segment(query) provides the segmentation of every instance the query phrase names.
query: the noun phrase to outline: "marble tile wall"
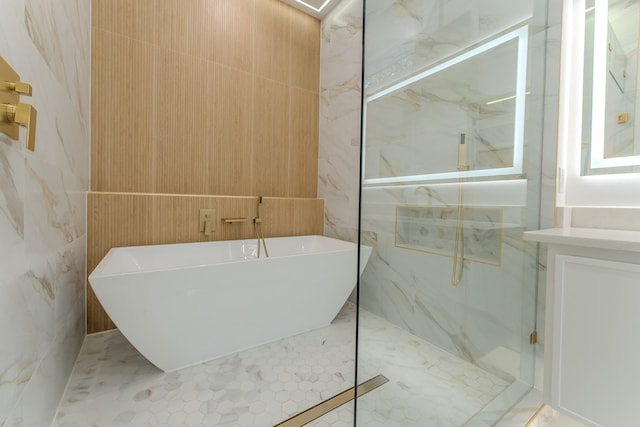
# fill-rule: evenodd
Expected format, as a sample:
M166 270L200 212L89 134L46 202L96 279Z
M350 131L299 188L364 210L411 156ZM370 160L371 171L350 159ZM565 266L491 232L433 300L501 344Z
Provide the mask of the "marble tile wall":
M366 110L366 145L364 178L369 179L456 172L459 161L459 146L464 134L465 147L467 152L463 163L470 166L472 171L514 167L514 138L516 113L522 121L523 112L516 109L516 102L512 98L516 93L518 54L518 37L506 41L484 52L474 51L472 56L458 63L446 62L441 65L445 69L429 75L398 90L379 97L365 98ZM371 88L397 81L393 75L385 81L380 77L366 90L373 95ZM366 66L379 67L384 57L369 60ZM406 57L414 63L421 60L416 53L408 52ZM378 26L374 20L372 25L374 32ZM429 67L425 66L419 71L428 71Z
M32 103L38 112L36 150L33 154L24 147L24 130L21 141L13 141L0 134L0 424L6 427L21 425L45 426L50 424L84 337L84 288L86 241L86 192L89 187L90 111L90 36L90 0L17 0L3 2L0 17L0 54L33 89L33 97L23 97L22 102Z
M501 229L499 257L496 265L466 261L463 270L462 282L457 286L452 286L452 257L410 250L399 246L395 230L395 212L398 205L448 208L458 203L458 184L428 184L380 188L365 188L363 192L363 243L375 247L361 280L360 301L363 307L466 360L475 363L509 381L522 376L520 354L523 348L524 327L522 313L529 312L529 328L533 328L533 307L531 283L523 280L525 274L535 278L535 264L531 266L530 259L535 259L535 247L523 243L521 236L526 226L526 198L528 183L523 179L516 183L492 181L462 186L465 207L477 209L488 208L501 211ZM493 257L490 246L481 244L476 247L475 255L487 259ZM444 226L434 232L434 237L447 232ZM473 226L467 221L465 228Z
M401 2L395 2L387 0L369 0L367 4L367 26L366 55L367 61L365 87L368 95L427 66L438 62L458 52L468 48L479 41L508 29L515 23L526 21L533 14L534 2L530 1L506 2L493 0L480 2L469 2L465 0L425 1L410 0Z
M538 90L527 98L528 111L525 156L526 185L510 182L511 187L489 186L465 189L465 203L472 206L494 206L504 210L505 233L503 240L501 269L476 264L465 267L465 275L474 283L455 290L449 283L451 261L436 255L427 261L413 252L394 248L394 212L398 204L438 206L455 205L457 190L446 186L412 186L365 190L363 194L363 239L376 249L362 278L363 303L371 310L469 360L494 363L490 348L506 348L498 358L509 359L524 345L522 331L513 330L513 322L519 323L522 307L531 308L536 302L535 284L538 280L537 315L530 311L527 321L531 324L537 319L537 328L543 337L545 254L534 245L523 243L520 234L525 228L550 227L554 223L555 181L561 2L536 1L512 3L488 1L481 10L472 3L460 1L434 2L395 2L377 0L367 2L367 67L365 89L371 93L426 64L435 62L494 32L502 32L514 23L528 19L532 27L530 43L532 50L528 86ZM343 238L355 239L357 230L359 130L350 124L359 113L360 63L353 63L360 51L361 31L357 2L344 0L323 22L321 52L320 193L325 199L325 233ZM531 373L534 357L530 354L515 371ZM543 347L540 340L536 348L537 371L541 372ZM536 385L541 388L540 375L536 375ZM482 330L492 330L492 338Z
M364 241L375 247L370 266L361 280L361 305L462 358L477 364L507 379L524 378L530 382L532 358L522 339L533 329L535 284L535 247L524 244L521 238L522 230L537 227L537 221L530 225L529 208L537 213L537 195L539 162L539 134L535 129L541 126L540 105L543 85L531 78L528 89L532 94L527 101L528 114L525 153L530 160L524 164L528 182L513 193L498 190L505 185L504 178L479 186L434 184L427 181L418 186L367 187L363 194L362 226ZM407 2L401 7L392 2L376 1L367 11L367 92L371 93L397 82L406 74L422 69L491 36L521 25L523 21L532 25L532 39L541 30L534 28L533 2L525 2L516 7L500 8L497 1L485 1L482 5L458 2ZM501 253L498 265L492 266L466 262L460 286L451 286L452 258L408 251L394 244L394 207L402 204L449 207L457 205L460 190L464 195L464 207L490 207L503 211ZM405 118L427 103L444 117L429 121L435 114L425 114L426 119L399 126L404 129L420 128L414 133L424 139L444 133L454 125L466 124L466 115L473 115L473 105L482 110L484 102L475 104L470 81L480 81L484 72L495 77L496 72L475 58L455 67L463 70L467 62L474 71L458 76L454 69L444 72L437 85L411 97L410 101L396 105ZM432 152L407 157L412 164L424 158L444 162L449 159L453 165L448 171L455 170L455 157L434 140ZM396 39L377 40L378 34L390 31L390 27L412 29ZM380 116L373 122L382 123L386 129L393 129L393 125ZM399 162L390 162L401 175L406 166ZM503 93L513 92L513 83L504 82ZM495 98L500 92L500 87L492 87L489 93ZM408 59L411 64L404 70L397 65ZM532 58L541 52L531 43ZM388 67L396 67L390 75L383 74ZM367 131L367 150L370 138L376 138Z
M320 81L319 164L318 197L325 199L325 236L356 242L358 235L360 135L362 51L362 0L343 0L322 21L320 59Z

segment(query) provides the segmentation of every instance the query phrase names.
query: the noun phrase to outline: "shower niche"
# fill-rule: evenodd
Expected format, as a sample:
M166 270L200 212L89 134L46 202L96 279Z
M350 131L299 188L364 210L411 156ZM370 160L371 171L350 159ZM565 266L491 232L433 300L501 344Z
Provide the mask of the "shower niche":
M450 257L455 256L455 239L458 215L458 209L454 207L436 206L397 206L396 211L396 235L395 246L401 248ZM501 265L501 253L503 218L503 210L498 208L464 207L462 226L464 230L464 236L463 243L465 260L497 266Z

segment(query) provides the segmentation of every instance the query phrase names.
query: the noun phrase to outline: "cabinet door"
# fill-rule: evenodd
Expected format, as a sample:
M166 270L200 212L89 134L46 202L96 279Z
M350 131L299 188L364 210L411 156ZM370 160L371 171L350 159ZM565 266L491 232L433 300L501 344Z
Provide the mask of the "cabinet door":
M561 411L577 417L582 421L595 426L613 427L639 425L638 406L640 402L640 265L573 256L556 255L553 340L551 385L552 389L552 405Z

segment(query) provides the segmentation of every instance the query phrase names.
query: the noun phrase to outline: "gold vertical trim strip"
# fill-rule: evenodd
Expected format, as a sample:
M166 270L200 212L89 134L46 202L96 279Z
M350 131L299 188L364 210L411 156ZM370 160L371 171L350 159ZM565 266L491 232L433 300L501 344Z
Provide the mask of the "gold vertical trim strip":
M338 394L282 422L275 425L274 427L301 427L354 399L354 395L361 396L390 381L382 375L378 375L357 386L357 392L353 387Z
M542 411L546 405L545 403L544 403L540 405L540 406L531 417L525 424L523 427L530 427L534 424L533 423Z

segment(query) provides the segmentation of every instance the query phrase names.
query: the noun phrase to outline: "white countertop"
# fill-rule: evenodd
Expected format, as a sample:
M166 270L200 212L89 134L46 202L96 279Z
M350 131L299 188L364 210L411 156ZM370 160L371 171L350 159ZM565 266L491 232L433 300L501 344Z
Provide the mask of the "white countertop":
M640 252L640 231L612 230L607 229L585 228L553 228L548 229L524 232L523 236L524 240L552 244L571 245L576 246L629 251Z

